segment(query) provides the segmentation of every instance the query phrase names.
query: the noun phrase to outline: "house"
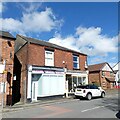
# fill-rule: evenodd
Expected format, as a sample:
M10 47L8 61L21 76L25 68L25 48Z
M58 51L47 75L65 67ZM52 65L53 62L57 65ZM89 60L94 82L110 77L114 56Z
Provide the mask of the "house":
M13 73L14 57L14 47L15 39L9 32L1 31L0 32L0 102L3 106L10 105L12 102L12 87L13 77Z
M94 83L100 86L104 89L112 89L115 83L115 79L113 70L107 62L98 64L93 65L89 65L88 67L89 73L89 83Z
M75 87L80 84L87 84L88 82L87 61L87 55L70 49L47 42L40 40L23 36L21 35L17 35L15 43L15 65L16 71L15 69L14 73L16 76L16 81L20 81L20 88L17 89L19 89L20 99L21 102L33 101L37 101L37 100L42 98L52 96L61 95L63 96L66 92L74 92ZM18 72L22 74L17 74Z
M116 86L120 85L120 69L119 71L120 62L117 63L117 64L113 66L113 69L115 74L115 78Z

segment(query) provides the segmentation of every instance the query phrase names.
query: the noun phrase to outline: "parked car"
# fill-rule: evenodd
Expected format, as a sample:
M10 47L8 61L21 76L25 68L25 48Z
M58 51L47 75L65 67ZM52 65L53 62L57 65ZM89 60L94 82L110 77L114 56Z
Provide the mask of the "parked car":
M77 86L77 88L75 90L75 97L78 98L88 98L86 99L90 100L94 97L99 97L104 98L105 96L105 91L100 87L95 86L97 85L80 85L82 86Z

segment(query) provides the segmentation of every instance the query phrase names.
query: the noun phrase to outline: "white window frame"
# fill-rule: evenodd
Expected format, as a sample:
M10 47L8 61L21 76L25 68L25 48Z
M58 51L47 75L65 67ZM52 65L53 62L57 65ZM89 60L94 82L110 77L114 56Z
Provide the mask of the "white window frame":
M6 91L6 82L0 82L0 93L5 93Z
M75 69L79 69L79 56L75 55L73 55L73 68ZM74 57L77 57L77 61L74 61ZM74 66L74 63L78 64L77 65L77 67Z
M45 51L45 66L54 66L54 51L46 50ZM50 54L51 54L51 55L50 56Z

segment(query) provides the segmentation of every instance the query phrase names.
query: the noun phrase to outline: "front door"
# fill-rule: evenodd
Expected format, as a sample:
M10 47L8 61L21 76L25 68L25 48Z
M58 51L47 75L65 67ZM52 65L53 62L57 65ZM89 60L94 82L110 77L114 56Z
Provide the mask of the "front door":
M38 82L36 81L32 81L32 101L37 101L38 89Z

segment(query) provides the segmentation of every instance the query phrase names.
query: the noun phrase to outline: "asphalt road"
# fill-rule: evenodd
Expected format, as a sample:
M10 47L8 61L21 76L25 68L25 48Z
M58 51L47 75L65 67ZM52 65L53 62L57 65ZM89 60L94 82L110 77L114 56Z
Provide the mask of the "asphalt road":
M107 95L105 98L93 99L89 101L85 100L74 99L71 101L55 103L51 104L43 105L33 106L29 108L24 109L16 111L7 112L3 113L3 118L117 118L116 115L118 112L118 94L110 94L112 95Z

